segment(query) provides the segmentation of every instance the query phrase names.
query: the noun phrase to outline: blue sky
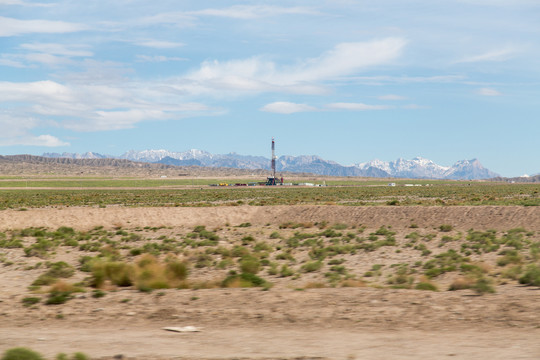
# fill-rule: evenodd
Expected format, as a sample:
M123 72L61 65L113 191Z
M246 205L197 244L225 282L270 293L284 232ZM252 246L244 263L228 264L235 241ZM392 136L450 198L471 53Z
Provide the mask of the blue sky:
M536 0L369 0L210 1L134 0L50 1L0 0L0 154L91 151L118 156L128 150L161 149L180 151L196 148L211 152L269 156L270 138L275 136L277 155L313 154L347 165L376 159L391 160L421 156L447 167L460 159L478 158L486 167L507 177L540 172L540 2Z

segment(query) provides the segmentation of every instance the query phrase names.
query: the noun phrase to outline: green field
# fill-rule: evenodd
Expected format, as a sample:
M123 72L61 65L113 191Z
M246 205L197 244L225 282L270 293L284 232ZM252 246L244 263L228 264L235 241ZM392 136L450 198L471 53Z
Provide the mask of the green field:
M404 206L421 205L428 206L438 205L442 206L465 205L507 205L540 206L540 184L463 183L458 183L453 185L443 184L428 186L409 187L401 186L392 187L386 186L295 187L234 187L216 188L210 187L175 189L160 188L156 189L134 189L130 190L120 189L10 189L0 190L0 209L12 208L16 209L53 206L97 206L118 205L135 207L140 206L202 206L247 205L259 206L268 205L299 205L303 204L328 205L369 206L383 205Z

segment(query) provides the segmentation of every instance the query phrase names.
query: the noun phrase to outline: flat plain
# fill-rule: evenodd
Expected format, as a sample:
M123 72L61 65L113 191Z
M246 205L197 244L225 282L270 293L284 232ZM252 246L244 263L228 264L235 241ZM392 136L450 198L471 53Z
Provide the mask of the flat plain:
M132 175L123 178L25 175L17 175L0 180L0 279L0 353L15 346L29 347L52 359L58 353L84 352L94 359L316 359L516 358L531 359L540 358L540 269L540 185L480 182L398 181L395 187L387 186L388 180L300 178L296 181L330 185L325 187L209 187L211 183L240 183L254 180L250 177L154 178ZM198 327L200 332L172 333L163 327Z

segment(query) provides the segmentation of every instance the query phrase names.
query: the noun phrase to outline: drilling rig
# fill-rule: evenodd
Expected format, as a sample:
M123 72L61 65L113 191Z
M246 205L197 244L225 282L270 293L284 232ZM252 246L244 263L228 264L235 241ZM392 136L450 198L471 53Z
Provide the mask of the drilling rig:
M283 183L283 177L281 177L281 179L276 178L276 160L277 158L275 154L275 141L273 137L272 136L271 151L272 149L271 166L272 174L269 178L268 176L266 184L268 186L279 185L277 184L282 185Z

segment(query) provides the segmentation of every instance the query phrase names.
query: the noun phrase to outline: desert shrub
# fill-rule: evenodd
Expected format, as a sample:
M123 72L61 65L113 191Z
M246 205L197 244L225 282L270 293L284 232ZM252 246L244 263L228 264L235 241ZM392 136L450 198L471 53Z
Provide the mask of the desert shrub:
M333 259L328 262L329 265L339 265L345 262L347 260L343 259Z
M478 294L483 295L481 294L490 293L495 293L495 289L492 284L491 280L485 277L481 277L476 280L476 281L471 288L472 289Z
M243 245L247 245L255 241L255 238L253 236L249 235L245 236L241 239Z
M97 259L92 262L91 269L91 274L90 285L98 288L103 286L106 281L110 281L113 285L122 286L129 286L133 285L134 271L133 265L117 261L106 261Z
M281 266L280 275L282 277L288 277L294 275L294 271L291 269L285 264Z
M280 236L279 232L275 231L273 232L268 236L272 239L276 239L281 238L281 234Z
M62 261L58 262L52 263L47 264L47 265L49 269L46 274L47 274L53 277L62 278L68 278L72 276L74 274L75 270L72 266Z
M221 269L225 269L234 265L234 263L232 259L227 258L222 260L216 265L216 268ZM262 262L261 263L262 265Z
M21 347L13 348L6 351L0 360L44 360L44 358L38 353L34 351L27 348Z
M258 259L252 256L247 256L243 258L242 259L240 263L240 269L242 273L257 274L259 271L260 267L260 263Z
M22 248L24 247L21 239L13 238L11 239L0 239L0 248Z
M244 222L246 223L240 223L242 224L238 225L238 227L243 228L250 227L253 225L249 222Z
M249 254L250 252L251 251L247 248L242 246L237 246L234 246L231 252L231 256L234 257L243 257Z
M85 354L80 352L75 352L71 358L71 360L89 360L89 357Z
M246 273L240 274L232 274L225 278L221 284L222 287L256 287L269 286L269 283L265 280L261 278L254 274Z
M68 357L68 355L64 353L61 353L56 356L55 360L89 360L90 358L85 354L80 352L76 352L70 357Z
M72 298L72 292L68 291L58 291L54 290L56 291L51 291L47 300L45 303L47 305L56 305L63 304Z
M450 285L448 291L453 291L469 289L473 286L474 282L474 279L468 277L464 277L462 276L455 279L454 280Z
M391 235L395 235L396 233L391 231L386 227L385 226L381 226L380 228L373 233L371 234L376 235L380 235L384 236Z
M195 267L198 268L203 268L212 266L214 260L212 256L208 254L198 254L195 261Z
M100 298L105 296L107 294L104 291L97 289L92 292L92 297L95 298Z
M318 235L328 238L342 237L342 233L334 231L333 229L327 229L323 231Z
M255 245L254 250L258 252L261 251L271 251L272 249L272 247L268 244L265 242L259 242Z
M165 266L165 270L167 278L174 280L178 280L182 281L186 280L189 272L186 263L179 261L175 259L170 259L172 260L167 261Z
M292 262L294 262L296 261L294 257L293 257L291 253L287 252L282 252L278 254L277 253L276 258L275 256L276 260L288 260Z
M430 282L419 282L415 287L415 289L420 290L434 291L438 291L438 289L436 285Z
M453 230L453 226L449 224L443 224L439 226L439 230L442 232L449 232Z
M346 274L347 272L345 266L337 265L333 265L335 266L331 266L330 271L337 272L335 273L342 274Z
M312 272L320 270L322 268L323 264L321 261L310 261L312 262L308 262L301 266L301 270L305 272Z
M54 277L45 274L41 274L37 279L33 281L31 285L36 286L41 286L50 285L56 282L58 279Z
M23 305L27 307L38 303L41 301L41 298L37 297L26 297L22 299L22 301Z
M137 256L142 254L143 252L144 251L140 248L132 248L131 250L130 248L129 254L132 256Z
M519 254L517 250L505 250L500 253L504 257L500 257L497 261L497 265L500 266L505 266L509 264L517 264L521 263L522 259L520 254Z
M404 237L407 239L411 239L412 242L414 242L421 238L421 235L417 232L413 232L408 234Z
M470 243L469 248L473 250L478 253L484 252L485 253L492 252L498 250L500 246L500 244L496 237L496 230L490 230L483 232L470 230L466 238Z
M519 282L522 284L532 286L540 286L540 266L539 266L535 264L531 264L527 266L527 267L524 274L519 278Z
M354 279L346 279L340 282L339 286L344 287L365 287L366 285L367 284L363 281Z
M25 255L28 257L37 256L42 258L47 256L47 252L57 246L57 244L51 240L43 238L38 238L35 243L28 247L24 248Z
M332 229L339 230L343 230L348 228L348 225L343 223L337 223L332 226Z
M517 265L511 267L504 270L503 269L502 275L504 278L508 278L510 279L517 280L520 278L523 271L523 267L521 265Z

